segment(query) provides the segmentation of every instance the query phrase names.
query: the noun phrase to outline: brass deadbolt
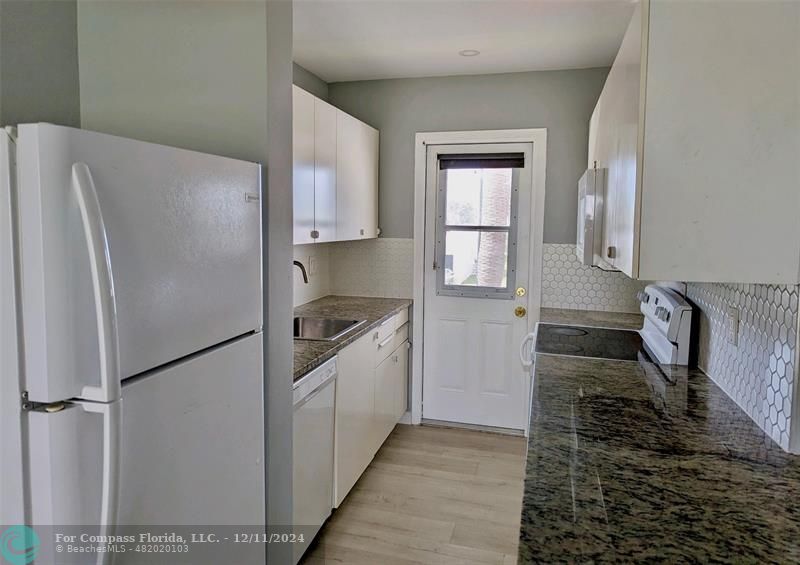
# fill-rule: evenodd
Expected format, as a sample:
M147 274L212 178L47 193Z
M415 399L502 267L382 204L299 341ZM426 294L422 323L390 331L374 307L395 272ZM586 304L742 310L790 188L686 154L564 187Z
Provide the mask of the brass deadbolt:
M527 292L525 288L523 287L518 287L515 292L517 297L523 297L525 296Z

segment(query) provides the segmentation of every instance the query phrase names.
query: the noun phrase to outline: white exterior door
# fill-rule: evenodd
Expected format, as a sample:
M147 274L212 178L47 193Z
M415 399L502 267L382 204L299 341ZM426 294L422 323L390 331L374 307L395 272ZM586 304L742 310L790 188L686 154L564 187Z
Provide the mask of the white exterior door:
M425 240L423 398L422 417L426 419L519 430L526 428L529 377L518 358L517 348L528 330L529 319L527 313L530 273L532 173L532 143L496 143L492 144L430 145L427 149Z

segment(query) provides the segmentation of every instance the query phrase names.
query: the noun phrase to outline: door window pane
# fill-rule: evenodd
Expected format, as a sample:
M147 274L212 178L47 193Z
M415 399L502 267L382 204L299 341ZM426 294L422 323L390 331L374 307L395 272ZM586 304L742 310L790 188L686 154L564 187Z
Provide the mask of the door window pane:
M512 168L494 168L476 169L448 169L444 171L446 191L446 224L452 226L489 226L506 227L510 225L512 192Z
M507 287L508 255L508 232L470 231L448 230L445 234L444 281L445 285L503 288Z

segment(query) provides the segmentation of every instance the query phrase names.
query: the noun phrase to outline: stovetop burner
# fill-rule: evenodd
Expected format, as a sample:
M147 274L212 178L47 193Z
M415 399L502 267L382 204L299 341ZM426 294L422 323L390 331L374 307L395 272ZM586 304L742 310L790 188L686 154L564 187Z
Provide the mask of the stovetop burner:
M586 330L574 327L564 326L553 326L546 329L549 333L560 335L569 336L583 336L589 334Z
M538 327L536 342L536 353L577 356L595 358L620 360L637 361L642 353L648 359L640 334L636 331L588 327L578 327L552 324L540 323Z

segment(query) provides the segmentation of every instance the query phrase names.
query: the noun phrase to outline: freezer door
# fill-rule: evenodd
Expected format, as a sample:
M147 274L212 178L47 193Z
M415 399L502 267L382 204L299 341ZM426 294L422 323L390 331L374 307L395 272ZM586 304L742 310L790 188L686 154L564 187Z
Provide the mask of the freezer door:
M20 125L18 136L18 207L21 254L22 303L26 367L26 387L32 401L49 402L75 397L107 402L119 396L119 380L147 371L261 327L261 262L260 165L50 124Z
M265 433L263 411L261 333L236 341L166 369L125 383L123 387L124 416L122 434L119 523L131 525L263 525L265 520L265 478L264 449Z

